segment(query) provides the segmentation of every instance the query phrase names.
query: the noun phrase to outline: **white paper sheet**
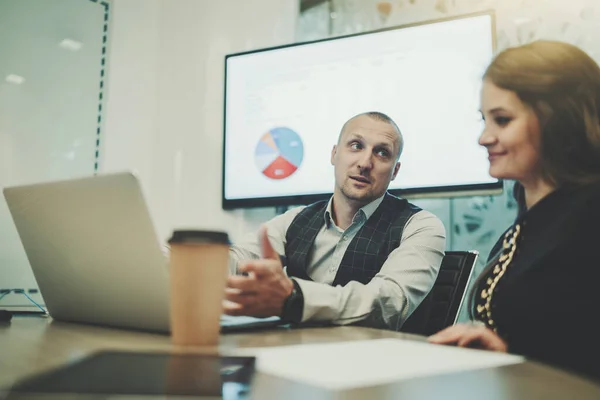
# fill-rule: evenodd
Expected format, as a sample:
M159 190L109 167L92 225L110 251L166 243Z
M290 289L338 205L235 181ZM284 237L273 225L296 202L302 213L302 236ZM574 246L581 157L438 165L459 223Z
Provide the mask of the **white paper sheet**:
M523 357L501 353L452 347L399 339L378 339L374 340L308 345L301 345L247 350L257 356L257 369L262 372L319 387L336 390L342 390L389 383L404 379L444 373L495 367L523 362Z

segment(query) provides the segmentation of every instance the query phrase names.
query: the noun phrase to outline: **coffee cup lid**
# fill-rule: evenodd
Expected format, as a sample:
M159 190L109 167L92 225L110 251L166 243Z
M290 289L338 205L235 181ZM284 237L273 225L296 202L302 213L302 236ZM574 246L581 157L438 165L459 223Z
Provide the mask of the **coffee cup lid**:
M227 232L217 231L191 230L174 230L172 236L168 241L169 244L190 244L205 243L220 244L231 245Z

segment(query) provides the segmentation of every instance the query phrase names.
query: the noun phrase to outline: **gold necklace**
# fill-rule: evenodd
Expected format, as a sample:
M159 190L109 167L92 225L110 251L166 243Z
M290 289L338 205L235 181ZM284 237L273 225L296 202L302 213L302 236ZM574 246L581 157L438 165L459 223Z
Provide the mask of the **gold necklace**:
M481 298L485 300L484 305L477 305L477 310L478 314L483 315L484 311L487 318L487 325L497 333L497 328L493 319L492 320L491 305L494 290L499 281L505 273L512 260L517 247L516 242L521 229L519 223L506 233L503 242L503 248L502 253L492 271L493 277L488 277L486 283L488 286L481 291Z

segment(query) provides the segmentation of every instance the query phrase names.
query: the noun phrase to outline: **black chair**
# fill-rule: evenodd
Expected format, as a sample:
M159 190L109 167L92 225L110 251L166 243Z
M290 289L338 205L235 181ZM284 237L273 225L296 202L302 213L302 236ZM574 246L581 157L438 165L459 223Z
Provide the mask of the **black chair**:
M432 289L423 301L408 318L399 331L403 332L424 335L428 336L456 323L461 308L467 296L466 292L478 255L478 251L447 251L442 261L438 275Z

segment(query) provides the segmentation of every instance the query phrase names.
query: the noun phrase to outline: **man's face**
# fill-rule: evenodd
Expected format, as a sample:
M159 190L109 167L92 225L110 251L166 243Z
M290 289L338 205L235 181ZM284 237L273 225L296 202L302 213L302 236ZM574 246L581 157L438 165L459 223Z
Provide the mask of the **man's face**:
M400 165L397 159L400 143L400 136L393 126L383 121L376 120L365 115L361 115L350 120L342 131L338 144L332 150L331 161L335 171L335 183L334 196L342 198L359 206L365 205L383 195L391 182L397 175Z

